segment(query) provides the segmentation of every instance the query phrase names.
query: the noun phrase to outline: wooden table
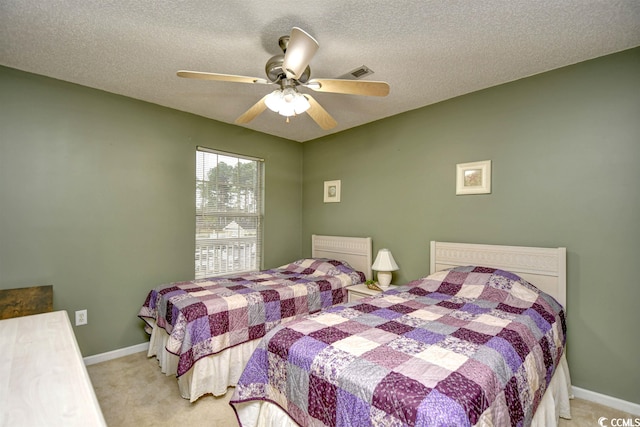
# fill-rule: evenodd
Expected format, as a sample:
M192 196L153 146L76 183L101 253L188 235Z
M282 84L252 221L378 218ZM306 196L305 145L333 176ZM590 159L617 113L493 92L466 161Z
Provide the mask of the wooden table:
M66 310L47 313L0 320L0 426L106 426L105 421L80 352Z

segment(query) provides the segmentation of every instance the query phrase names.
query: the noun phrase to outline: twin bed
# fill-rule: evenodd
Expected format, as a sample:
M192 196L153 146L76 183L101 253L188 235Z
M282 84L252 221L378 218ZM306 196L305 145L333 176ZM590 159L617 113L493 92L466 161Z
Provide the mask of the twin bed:
M177 375L181 396L193 402L204 394L225 395L229 386L235 385L249 358L266 332L278 324L347 301L347 287L371 279L372 247L370 238L312 235L312 257L295 261L279 268L231 276L223 276L161 285L150 291L138 315L145 321L150 338L148 357L157 357L161 370L167 375Z
M225 382L236 387L231 402L242 426L297 425L337 426L359 425L517 425L554 426L559 416L568 418L570 381L565 353L566 253L564 248L551 249L431 242L430 276L351 303L329 304L314 314L287 319L266 331L263 338L252 340L235 378ZM160 344L155 344L156 353L167 352ZM160 335L157 325L151 335ZM223 365L214 376L228 368Z

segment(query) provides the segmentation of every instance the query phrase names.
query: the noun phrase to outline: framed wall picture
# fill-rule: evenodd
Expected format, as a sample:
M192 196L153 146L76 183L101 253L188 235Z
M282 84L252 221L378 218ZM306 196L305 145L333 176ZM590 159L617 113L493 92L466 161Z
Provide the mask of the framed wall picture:
M490 159L485 161L467 163L461 163L456 165L456 195L481 194L486 194L491 193L491 163Z
M324 181L324 202L329 203L340 202L340 195L341 193L340 189L341 185L341 180L334 180L330 181Z

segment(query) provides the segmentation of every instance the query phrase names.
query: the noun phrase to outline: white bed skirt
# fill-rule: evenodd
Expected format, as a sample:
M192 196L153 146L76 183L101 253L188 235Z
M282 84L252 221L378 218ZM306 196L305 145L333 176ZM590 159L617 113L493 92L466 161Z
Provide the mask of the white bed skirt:
M235 386L243 370L261 339L257 339L228 349L214 355L198 360L190 370L178 378L178 383L181 396L193 402L203 395L210 394L221 396L226 394L229 386ZM169 336L164 329L160 328L151 320L147 318L147 322L151 324L151 336L147 356L157 358L161 371L167 375L176 375L179 358L166 350L167 341Z
M532 421L531 427L557 427L559 417L570 419L570 397L571 384L568 366L565 355L563 355L560 363L556 370L535 414ZM297 427L298 425L278 406L269 402L259 401L251 401L234 405L241 423L242 427L267 427L276 425L282 427ZM476 426L487 426L481 420Z

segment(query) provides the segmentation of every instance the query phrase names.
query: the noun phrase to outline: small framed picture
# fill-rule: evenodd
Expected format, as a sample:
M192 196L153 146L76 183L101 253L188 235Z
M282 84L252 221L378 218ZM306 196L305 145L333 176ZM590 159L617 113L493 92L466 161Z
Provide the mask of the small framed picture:
M486 194L491 193L491 160L458 164L456 164L456 195L481 194Z
M329 203L340 202L340 196L341 190L340 192L341 180L333 180L331 181L324 181L324 203Z

